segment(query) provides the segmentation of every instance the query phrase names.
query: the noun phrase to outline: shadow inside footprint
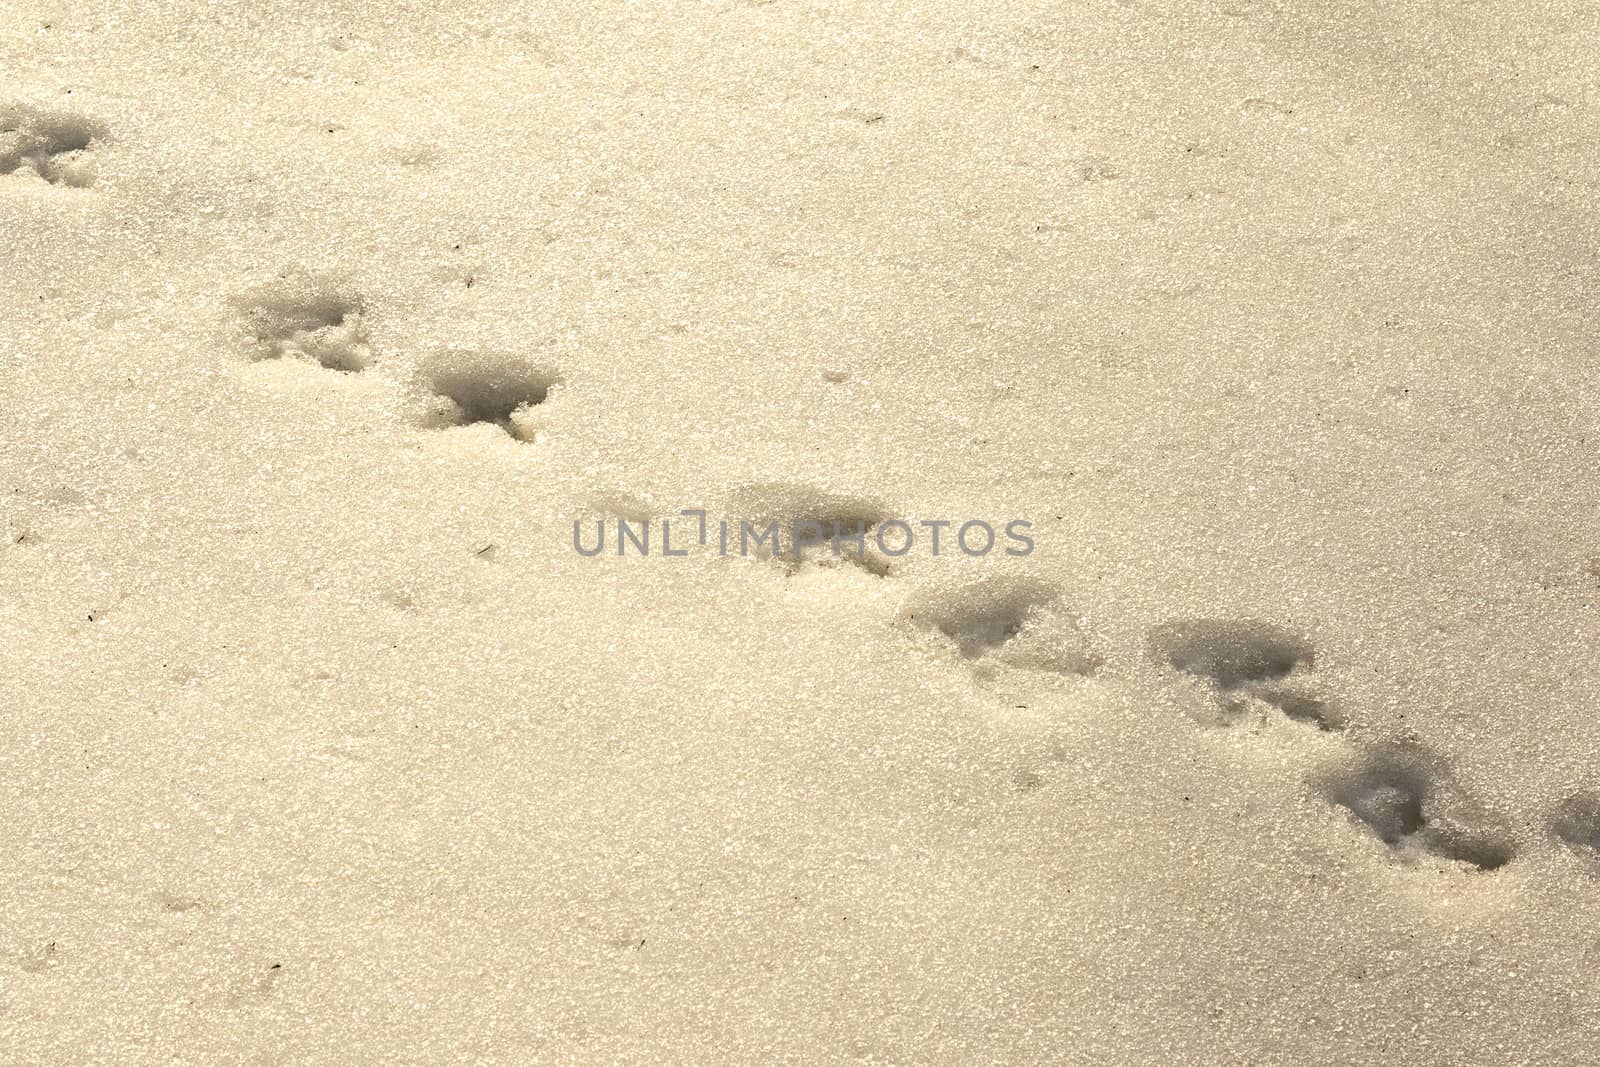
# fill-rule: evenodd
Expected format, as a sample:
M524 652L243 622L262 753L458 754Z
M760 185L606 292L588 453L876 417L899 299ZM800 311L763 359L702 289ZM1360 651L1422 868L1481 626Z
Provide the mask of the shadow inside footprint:
M98 123L66 112L36 108L18 103L0 106L0 176L30 171L48 183L75 188L86 188L92 185L95 177L91 148L92 142L106 135Z
M1173 621L1153 629L1149 636L1150 653L1177 670L1213 681L1220 689L1231 690L1248 684L1282 679L1298 668L1314 666L1314 652L1309 642L1293 632L1266 622L1251 620L1193 619Z
M341 280L294 270L272 284L257 289L233 301L245 320L245 327L253 343L252 357L256 360L293 359L312 361L327 369L353 374L365 369L371 361L371 349L360 297Z
M976 659L1004 646L1022 633L1023 627L1037 605L1026 596L1005 597L983 607L965 611L935 615L933 622L938 630L954 641L963 658Z
M750 544L759 546L756 552L778 562L791 574L806 565L827 566L852 565L880 578L889 575L893 559L879 548L878 527L891 518L889 511L871 498L827 493L794 483L771 483L744 487L733 495L732 508L738 516L732 535L741 554Z
M1561 843L1575 851L1588 854L1593 858L1600 858L1600 793L1582 792L1569 797L1558 805L1550 821L1550 830Z
M444 353L430 362L423 372L424 384L432 395L427 421L435 428L484 424L496 426L518 441L533 441L544 424L533 410L547 401L562 379L557 374L508 354L474 351Z
M1436 760L1413 746L1389 745L1371 751L1325 783L1327 798L1344 809L1402 858L1413 862L1425 856L1463 863L1481 871L1493 871L1509 863L1516 853L1507 834L1486 824L1488 820L1461 796Z
M872 552L872 531L885 519L881 513L867 505L843 503L838 506L824 506L809 511L789 521L789 547L778 554L794 567L805 561L826 565L841 561L851 563L880 578L889 574L889 559Z
M1352 813L1387 845L1398 846L1426 827L1422 800L1428 788L1428 781L1411 767L1374 764L1363 768L1349 779L1338 784L1331 791L1332 799Z
M1208 683L1214 690L1223 715L1220 724L1235 724L1263 705L1277 710L1287 719L1329 732L1342 729L1342 718L1329 703L1295 682L1282 683L1315 665L1315 652L1310 642L1301 635L1274 624L1256 620L1186 619L1171 621L1149 631L1146 648L1151 658L1174 670Z
M1275 708L1292 721L1311 725L1322 731L1333 732L1343 728L1343 722L1332 706L1326 701L1299 691L1271 686L1252 686L1248 695ZM1228 709L1237 714L1243 714L1243 701L1236 697L1230 697L1227 702Z
M984 665L998 663L1022 669L1077 675L1091 675L1104 663L1054 589L1040 582L998 577L950 590L930 589L908 601L901 615L907 624L937 633L952 643L963 659Z

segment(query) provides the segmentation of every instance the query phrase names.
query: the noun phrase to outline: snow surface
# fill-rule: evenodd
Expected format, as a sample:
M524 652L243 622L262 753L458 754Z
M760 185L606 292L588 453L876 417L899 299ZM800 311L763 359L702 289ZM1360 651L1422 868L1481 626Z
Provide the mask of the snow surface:
M1575 1064L1592 1062L1600 1019L1600 725L1596 246L1600 246L1600 13L1592 3L713 2L583 3L11 0L0 23L0 772L0 1060L9 1063L596 1063ZM784 523L952 522L942 553L805 545L723 555L682 511ZM572 530L670 525L683 556L575 552ZM1030 522L1031 553L951 551L948 538L965 522Z

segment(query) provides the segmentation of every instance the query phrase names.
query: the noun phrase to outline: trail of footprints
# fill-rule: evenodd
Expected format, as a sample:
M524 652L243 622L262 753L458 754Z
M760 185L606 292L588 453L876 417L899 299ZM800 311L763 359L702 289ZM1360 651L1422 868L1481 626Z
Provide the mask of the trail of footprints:
M928 588L906 597L895 618L904 630L955 652L980 680L1005 670L1084 676L1095 674L1104 660L1056 590L1042 582L1002 575L948 588ZM749 486L733 494L733 511L758 528L773 522L784 531L805 531L805 544L798 537L765 555L790 577L810 568L856 568L879 579L897 576L899 559L880 550L875 532L896 513L875 500L822 493L793 483Z
M1406 864L1439 859L1490 872L1510 862L1518 851L1508 830L1463 793L1441 758L1417 743L1348 744L1342 759L1308 777L1323 796ZM1160 625L1148 632L1147 654L1173 671L1196 679L1210 691L1212 720L1230 726L1272 713L1330 735L1343 731L1343 716L1315 685L1315 650L1303 636L1269 623L1254 620L1186 619ZM905 629L950 646L980 680L1004 669L1074 676L1092 676L1105 661L1056 592L1043 583L1000 577L953 589L926 589L908 597L896 618ZM294 359L347 375L367 371L376 359L362 296L342 280L298 270L235 299L252 361ZM561 384L560 375L507 354L475 350L442 353L423 363L416 381L425 397L419 422L434 429L481 424L496 426L517 441L533 441L542 425L537 411ZM818 494L802 486L780 485L749 488L735 498L747 516L821 530L822 543L781 549L770 556L789 575L809 566L854 566L882 579L893 575L896 561L870 546L863 550L850 542L838 553L826 541L829 531L871 530L891 517L877 502ZM95 181L94 145L108 137L100 123L67 112L11 103L0 104L0 176L28 174L53 185L86 189ZM1546 823L1552 839L1600 864L1600 792L1584 790L1559 804ZM1037 775L1027 773L1017 781L1038 785Z
M365 303L361 295L342 279L296 270L232 300L241 320L250 361L288 360L309 363L341 374L358 374L371 368L376 360ZM495 426L517 441L533 442L545 424L537 408L551 398L561 383L560 375L507 353L459 349L438 353L422 362L413 384L424 395L418 421L432 430L477 425Z
M1512 862L1517 846L1508 829L1463 792L1443 759L1416 742L1346 743L1340 759L1308 775L1308 782L1357 829L1381 842L1398 862L1410 866L1447 863L1486 873ZM1182 619L1156 626L1147 635L1146 655L1172 671L1196 680L1209 692L1211 721L1226 727L1275 715L1324 734L1343 734L1342 710L1321 692L1315 674L1316 651L1305 637L1280 626L1256 620ZM896 616L904 630L951 649L981 682L1002 671L1085 677L1094 675L1105 661L1055 589L1042 582L999 576L952 588L926 588L907 596ZM365 371L375 359L361 296L338 281L299 272L237 300L255 360L296 359L349 375ZM857 534L868 534L894 514L878 501L820 493L798 484L751 486L734 494L735 511L757 523L816 532L815 541L777 545L767 555L789 577L811 567L855 567L879 579L894 576L897 561ZM538 410L560 384L559 376L505 354L461 351L438 355L421 367L420 382L427 396L421 422L434 429L488 423L520 441L534 440L542 424ZM1600 793L1580 793L1561 803L1547 825L1554 839L1600 864ZM1016 789L1029 791L1043 785L1039 774L1023 769L1012 778Z
M360 293L342 279L298 269L230 301L241 320L247 356L251 361L286 360L305 362L346 375L368 370L376 360L367 313ZM517 441L535 441L544 423L534 409L545 403L560 384L559 375L506 353L453 350L425 362L413 385L424 395L419 422L434 429L483 424L497 427ZM0 176L31 176L52 185L86 190L96 181L95 146L110 138L102 122L68 111L9 101L0 103Z
M1440 860L1487 873L1513 861L1518 849L1508 826L1472 799L1453 778L1444 759L1418 742L1403 740L1370 744L1346 743L1340 758L1309 775L1309 781L1328 802L1344 810L1353 826L1376 838L1401 862L1412 866ZM1170 622L1149 631L1147 654L1170 669L1197 679L1208 689L1222 724L1236 724L1256 712L1274 712L1322 731L1338 734L1344 727L1337 708L1318 695L1314 682L1315 652L1307 639L1283 628L1255 620L1190 619ZM1551 838L1600 863L1600 793L1582 792L1560 803L1546 825Z
M1519 849L1509 827L1470 796L1454 778L1445 759L1415 740L1346 741L1344 712L1323 690L1316 673L1316 651L1307 637L1281 626L1258 620L1199 618L1173 620L1149 630L1145 654L1168 670L1198 682L1210 707L1200 718L1225 728L1276 717L1329 736L1339 755L1308 772L1307 781L1331 805L1345 813L1353 828L1381 842L1397 862L1414 867L1458 864L1470 871L1491 872L1513 861ZM1094 675L1105 661L1057 592L1045 583L1012 577L992 577L959 587L922 589L906 597L896 619L903 627L949 646L981 681L1003 669L1082 677ZM885 510L838 497L806 496L799 488L759 493L756 498L781 503L756 512L797 521L838 522L850 531L882 521ZM1600 792L1570 796L1551 817L1547 828L1554 839L1600 863ZM787 572L809 565L858 566L881 578L893 575L892 562L861 555L829 558L821 545L814 560L803 554L777 558ZM1013 778L1017 789L1028 791L1042 784L1037 773L1023 769Z
M366 310L360 293L340 278L293 269L272 283L232 299L241 320L250 361L287 360L306 362L343 374L358 374L372 367L375 357ZM547 401L560 383L559 375L503 352L457 351L440 354L424 364L414 384L423 395L420 422L435 429L482 424L497 427L517 441L535 441L544 424L535 409ZM12 101L0 103L0 176L31 175L53 185L84 189L95 184L95 144L109 139L102 123L75 113Z
M1211 707L1201 718L1224 728L1275 716L1336 739L1340 755L1308 773L1308 782L1329 804L1344 812L1354 829L1379 841L1397 862L1411 867L1457 863L1469 871L1492 872L1511 862L1519 850L1508 826L1468 795L1451 773L1447 761L1420 743L1407 740L1361 743L1344 740L1345 718L1341 707L1324 693L1316 675L1316 651L1307 637L1265 621L1203 618L1172 620L1147 632L1146 654L1165 668L1199 682ZM908 595L896 617L901 626L945 644L982 681L1002 669L1082 677L1094 675L1105 661L1056 591L1045 583L1012 577L993 577L953 588L927 588ZM740 497L755 515L855 532L885 520L887 509L865 502L788 487L766 487ZM1600 793L1581 793L1562 803L1547 826L1554 839L1600 863ZM857 566L880 578L894 575L893 562L857 551L834 555L826 544L773 558L789 574L807 566ZM1012 779L1017 788L1026 792L1043 784L1037 773L1023 769Z

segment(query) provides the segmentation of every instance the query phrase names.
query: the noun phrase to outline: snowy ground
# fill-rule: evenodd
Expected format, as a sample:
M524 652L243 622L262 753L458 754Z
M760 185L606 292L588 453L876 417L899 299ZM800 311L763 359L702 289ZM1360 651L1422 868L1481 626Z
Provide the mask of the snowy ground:
M0 18L0 772L0 1059L8 1063L602 1063L1585 1064L1600 1022L1600 805L1597 271L1600 215L1600 14L1591 4L735 2L21 3ZM719 519L905 525L922 535L910 552L719 552ZM671 526L675 556L575 552L573 530ZM951 551L949 537L975 519L1000 531L988 554Z

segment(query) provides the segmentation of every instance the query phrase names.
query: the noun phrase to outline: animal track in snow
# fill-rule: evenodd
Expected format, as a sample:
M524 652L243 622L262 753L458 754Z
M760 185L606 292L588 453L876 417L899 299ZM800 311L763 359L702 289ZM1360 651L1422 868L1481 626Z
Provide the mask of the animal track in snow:
M1308 724L1322 731L1333 732L1342 729L1342 724L1333 707L1326 701L1306 690L1268 685L1253 685L1238 693L1226 695L1222 698L1223 709L1232 720L1249 715L1253 701L1273 708L1292 721Z
M1590 792L1581 792L1568 797L1558 805L1550 820L1549 830L1564 846L1592 859L1600 859L1600 793Z
M535 410L548 401L561 383L561 377L546 368L532 365L510 354L480 351L450 351L437 356L423 368L422 381L430 395L425 418L427 425L437 429L485 424L497 427L518 441L533 442L544 427L543 413Z
M927 590L908 600L900 615L907 625L938 636L983 675L998 666L1069 675L1091 675L1104 663L1055 589L1041 582L1010 578L993 578L955 588Z
M38 108L19 103L0 105L0 175L31 173L49 183L75 188L89 188L95 181L94 142L105 138L104 129L96 122L67 112Z
M1413 741L1359 746L1342 737L1328 740L1342 755L1330 769L1311 774L1312 784L1328 802L1345 812L1353 824L1388 847L1394 859L1406 866L1457 864L1479 873L1497 870L1516 858L1517 846L1509 830L1498 819L1466 795L1450 773L1445 760ZM1146 652L1170 669L1197 678L1211 690L1226 723L1237 723L1250 714L1275 714L1334 733L1343 730L1342 716L1318 694L1315 675L1316 651L1307 637L1281 626L1256 620L1190 619L1172 621L1149 631ZM1570 847L1600 856L1600 794L1577 794L1564 803L1550 821L1551 833Z
M1516 851L1509 835L1460 792L1439 759L1414 744L1389 743L1361 752L1344 766L1322 777L1321 786L1327 799L1346 810L1355 822L1387 845L1402 862L1415 864L1431 858L1461 863L1481 871L1494 871L1512 860Z
M1306 723L1326 732L1340 729L1341 723L1334 709L1302 678L1315 667L1315 650L1307 638L1285 628L1259 620L1189 619L1173 621L1151 629L1146 646L1151 657L1176 671L1201 679L1213 688L1226 723L1241 721L1254 707L1270 707L1291 720Z
M361 297L345 283L327 276L296 271L233 300L243 319L253 360L292 359L314 362L327 369L349 373L360 372L371 364L372 354Z
M1150 636L1151 650L1175 669L1210 680L1223 690L1233 690L1245 685L1279 680L1301 666L1310 667L1314 662L1314 651L1306 640L1287 630L1269 623L1251 620L1191 619L1167 623L1152 630Z
M807 566L854 566L878 577L889 577L894 559L881 551L876 542L876 528L892 517L886 508L870 498L827 493L793 483L772 483L745 487L734 494L731 507L738 518L730 520L729 537L735 552L748 544L758 554L779 562L790 575ZM774 537L757 543L770 532Z

